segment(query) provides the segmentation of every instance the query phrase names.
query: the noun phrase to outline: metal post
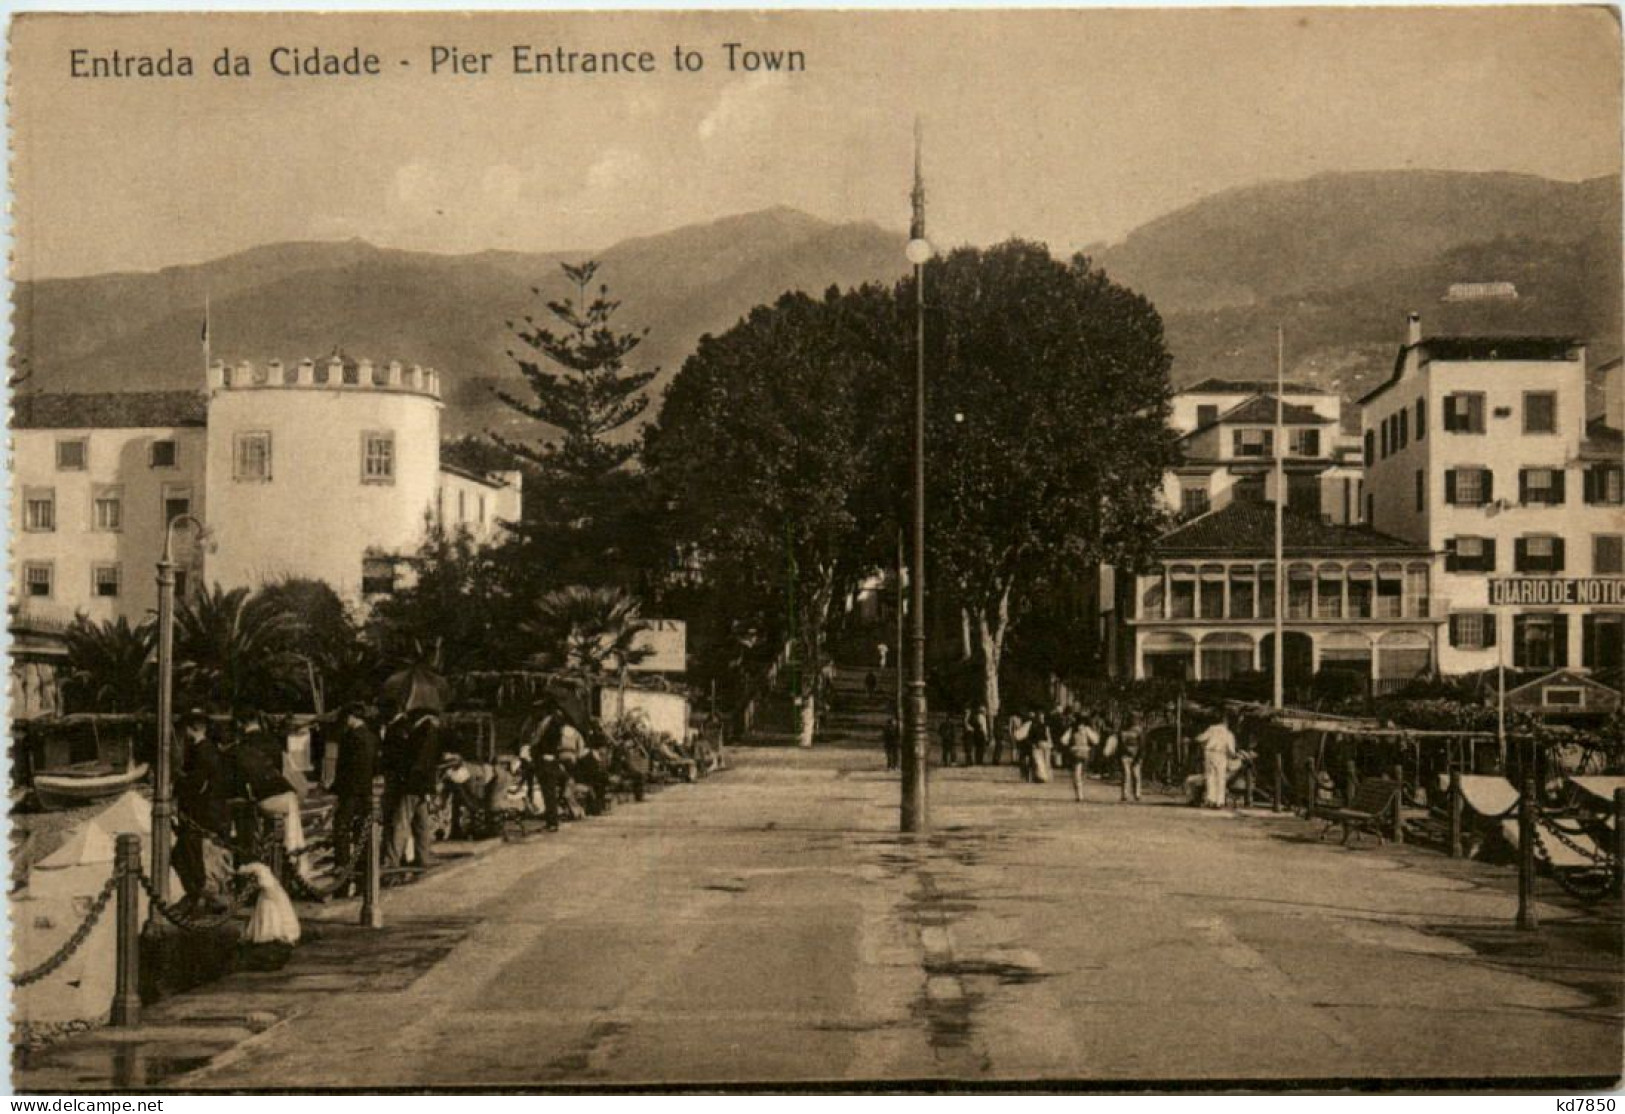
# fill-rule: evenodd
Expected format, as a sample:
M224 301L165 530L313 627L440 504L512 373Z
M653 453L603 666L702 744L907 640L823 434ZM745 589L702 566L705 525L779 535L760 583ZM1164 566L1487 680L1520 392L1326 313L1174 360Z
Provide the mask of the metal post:
M381 882L381 808L380 793L375 784L369 795L366 836L364 885L360 921L362 926L375 929L383 927L380 896Z
M1278 751L1274 754L1273 761L1274 782L1271 808L1273 813L1280 813L1283 808L1285 775L1282 754Z
M116 880L116 956L115 989L111 1010L111 1024L120 1028L140 1025L141 1003L139 991L139 966L141 933L139 925L139 895L141 864L141 842L138 834L127 833L116 836L114 872ZM155 917L160 915L154 907L150 912Z
M1625 788L1616 788L1614 796L1615 825L1614 829L1615 839L1615 884L1619 888L1622 898L1625 898Z
M1519 930L1532 931L1539 928L1534 905L1535 859L1534 847L1535 831L1536 786L1534 778L1525 776L1519 804L1519 878L1516 926Z
M1404 790L1404 773L1402 764L1396 764L1392 770L1393 779L1397 787L1394 805L1394 812L1392 824L1391 838L1394 843L1404 843L1403 810L1405 797Z
M175 578L169 543L170 531L166 528L164 553L157 566L158 616L157 670L158 674L157 718L157 743L151 813L152 853L152 883L159 902L167 904L173 807L171 795L171 759L173 740L172 684L173 678L173 605ZM160 915L155 908L148 913L155 925Z
M906 717L903 658L905 642L905 617L907 611L904 592L906 561L904 531L899 529L897 539L896 635L893 665L895 676L895 709L898 731L902 732Z
M1284 461L1284 329L1277 325L1277 390L1272 452L1276 485L1274 504L1274 616L1272 668L1272 706L1279 711L1284 707L1284 620L1286 585L1284 562L1283 517L1286 499Z
M1463 853L1463 813L1464 803L1462 789L1462 776L1459 770L1452 770L1449 775L1449 854L1451 858L1461 858Z
M1345 764L1345 787L1346 803L1351 802L1357 791L1359 783L1358 765L1354 759L1348 759Z
M916 344L913 457L912 544L910 571L910 623L908 717L903 762L900 827L903 832L922 833L929 830L927 766L929 736L926 680L925 569L925 449L926 427L925 368L925 263L929 256L929 245L925 242L924 215L925 196L921 168L920 134L917 122L910 255L914 265Z

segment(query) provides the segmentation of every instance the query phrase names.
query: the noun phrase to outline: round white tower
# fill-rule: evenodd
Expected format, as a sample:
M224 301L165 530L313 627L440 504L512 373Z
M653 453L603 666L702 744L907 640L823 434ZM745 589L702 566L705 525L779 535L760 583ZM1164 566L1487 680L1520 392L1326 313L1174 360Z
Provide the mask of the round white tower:
M334 356L321 361L215 364L209 371L205 508L215 549L207 560L206 579L228 587L255 586L289 576L320 578L346 598L361 595L364 579L387 574L389 557L410 555L421 542L437 485L441 407L438 375L434 370Z

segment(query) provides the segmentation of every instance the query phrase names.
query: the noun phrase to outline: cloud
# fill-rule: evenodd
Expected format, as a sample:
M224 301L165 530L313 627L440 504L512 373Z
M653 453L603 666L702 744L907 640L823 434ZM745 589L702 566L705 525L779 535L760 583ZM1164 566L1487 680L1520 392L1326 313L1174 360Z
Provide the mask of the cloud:
M784 100L783 92L789 83L785 73L760 72L726 87L720 95L717 102L698 125L698 136L706 143L751 133L770 124L781 108Z
M586 189L593 193L617 190L621 188L647 179L647 164L642 154L623 148L609 148L589 169L586 176Z

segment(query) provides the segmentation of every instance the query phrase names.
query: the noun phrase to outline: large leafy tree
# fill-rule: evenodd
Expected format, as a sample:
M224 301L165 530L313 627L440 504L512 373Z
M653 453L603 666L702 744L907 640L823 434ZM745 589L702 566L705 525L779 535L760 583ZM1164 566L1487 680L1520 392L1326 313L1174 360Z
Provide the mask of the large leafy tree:
M397 666L427 663L449 672L505 669L515 658L516 610L513 567L525 558L515 547L490 547L478 545L466 530L448 531L432 523L411 562L412 582L375 604L368 621L368 635L384 660Z
M1167 422L1171 392L1161 320L1149 301L1114 283L1084 256L1058 261L1042 245L1011 240L992 249L961 249L926 267L926 294L941 347L930 353L928 432L928 587L957 599L969 617L983 674L983 697L990 714L998 714L1000 665L1012 622L1036 591L1103 562L1137 564L1164 524L1156 495L1165 469L1177 461ZM899 303L913 303L913 279L905 279L896 290Z
M659 425L647 433L645 454L659 493L676 507L671 521L703 556L708 582L736 618L736 625L772 646L788 648L799 675L801 742L810 746L818 722L818 678L834 603L861 572L880 511L868 495L876 482L878 426L884 419L892 309L884 289L868 288L844 294L832 290L821 300L788 293L771 306L761 306L723 335L703 338L667 393Z
M648 331L620 332L614 321L622 303L611 298L607 285L594 286L599 263L562 264L562 271L574 294L544 300L549 321L526 315L520 323L508 322L520 347L508 351L528 387L528 396L500 389L495 392L504 404L548 431L534 444L492 432L493 441L535 471L536 482L519 532L530 550L529 568L544 575L534 587L575 583L605 584L632 579L652 558L639 543L653 533L640 527L642 484L631 466L639 446L630 429L650 403L646 391L657 371L633 369L628 362Z

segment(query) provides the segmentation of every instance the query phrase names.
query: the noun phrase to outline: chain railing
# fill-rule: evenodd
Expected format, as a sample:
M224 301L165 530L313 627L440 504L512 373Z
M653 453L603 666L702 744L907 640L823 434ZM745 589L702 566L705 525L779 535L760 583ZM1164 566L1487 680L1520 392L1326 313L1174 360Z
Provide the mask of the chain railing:
M48 958L28 971L12 976L11 981L14 987L21 988L39 982L63 966L83 945L94 930L116 891L120 873L115 869L95 899L83 921L58 949Z

